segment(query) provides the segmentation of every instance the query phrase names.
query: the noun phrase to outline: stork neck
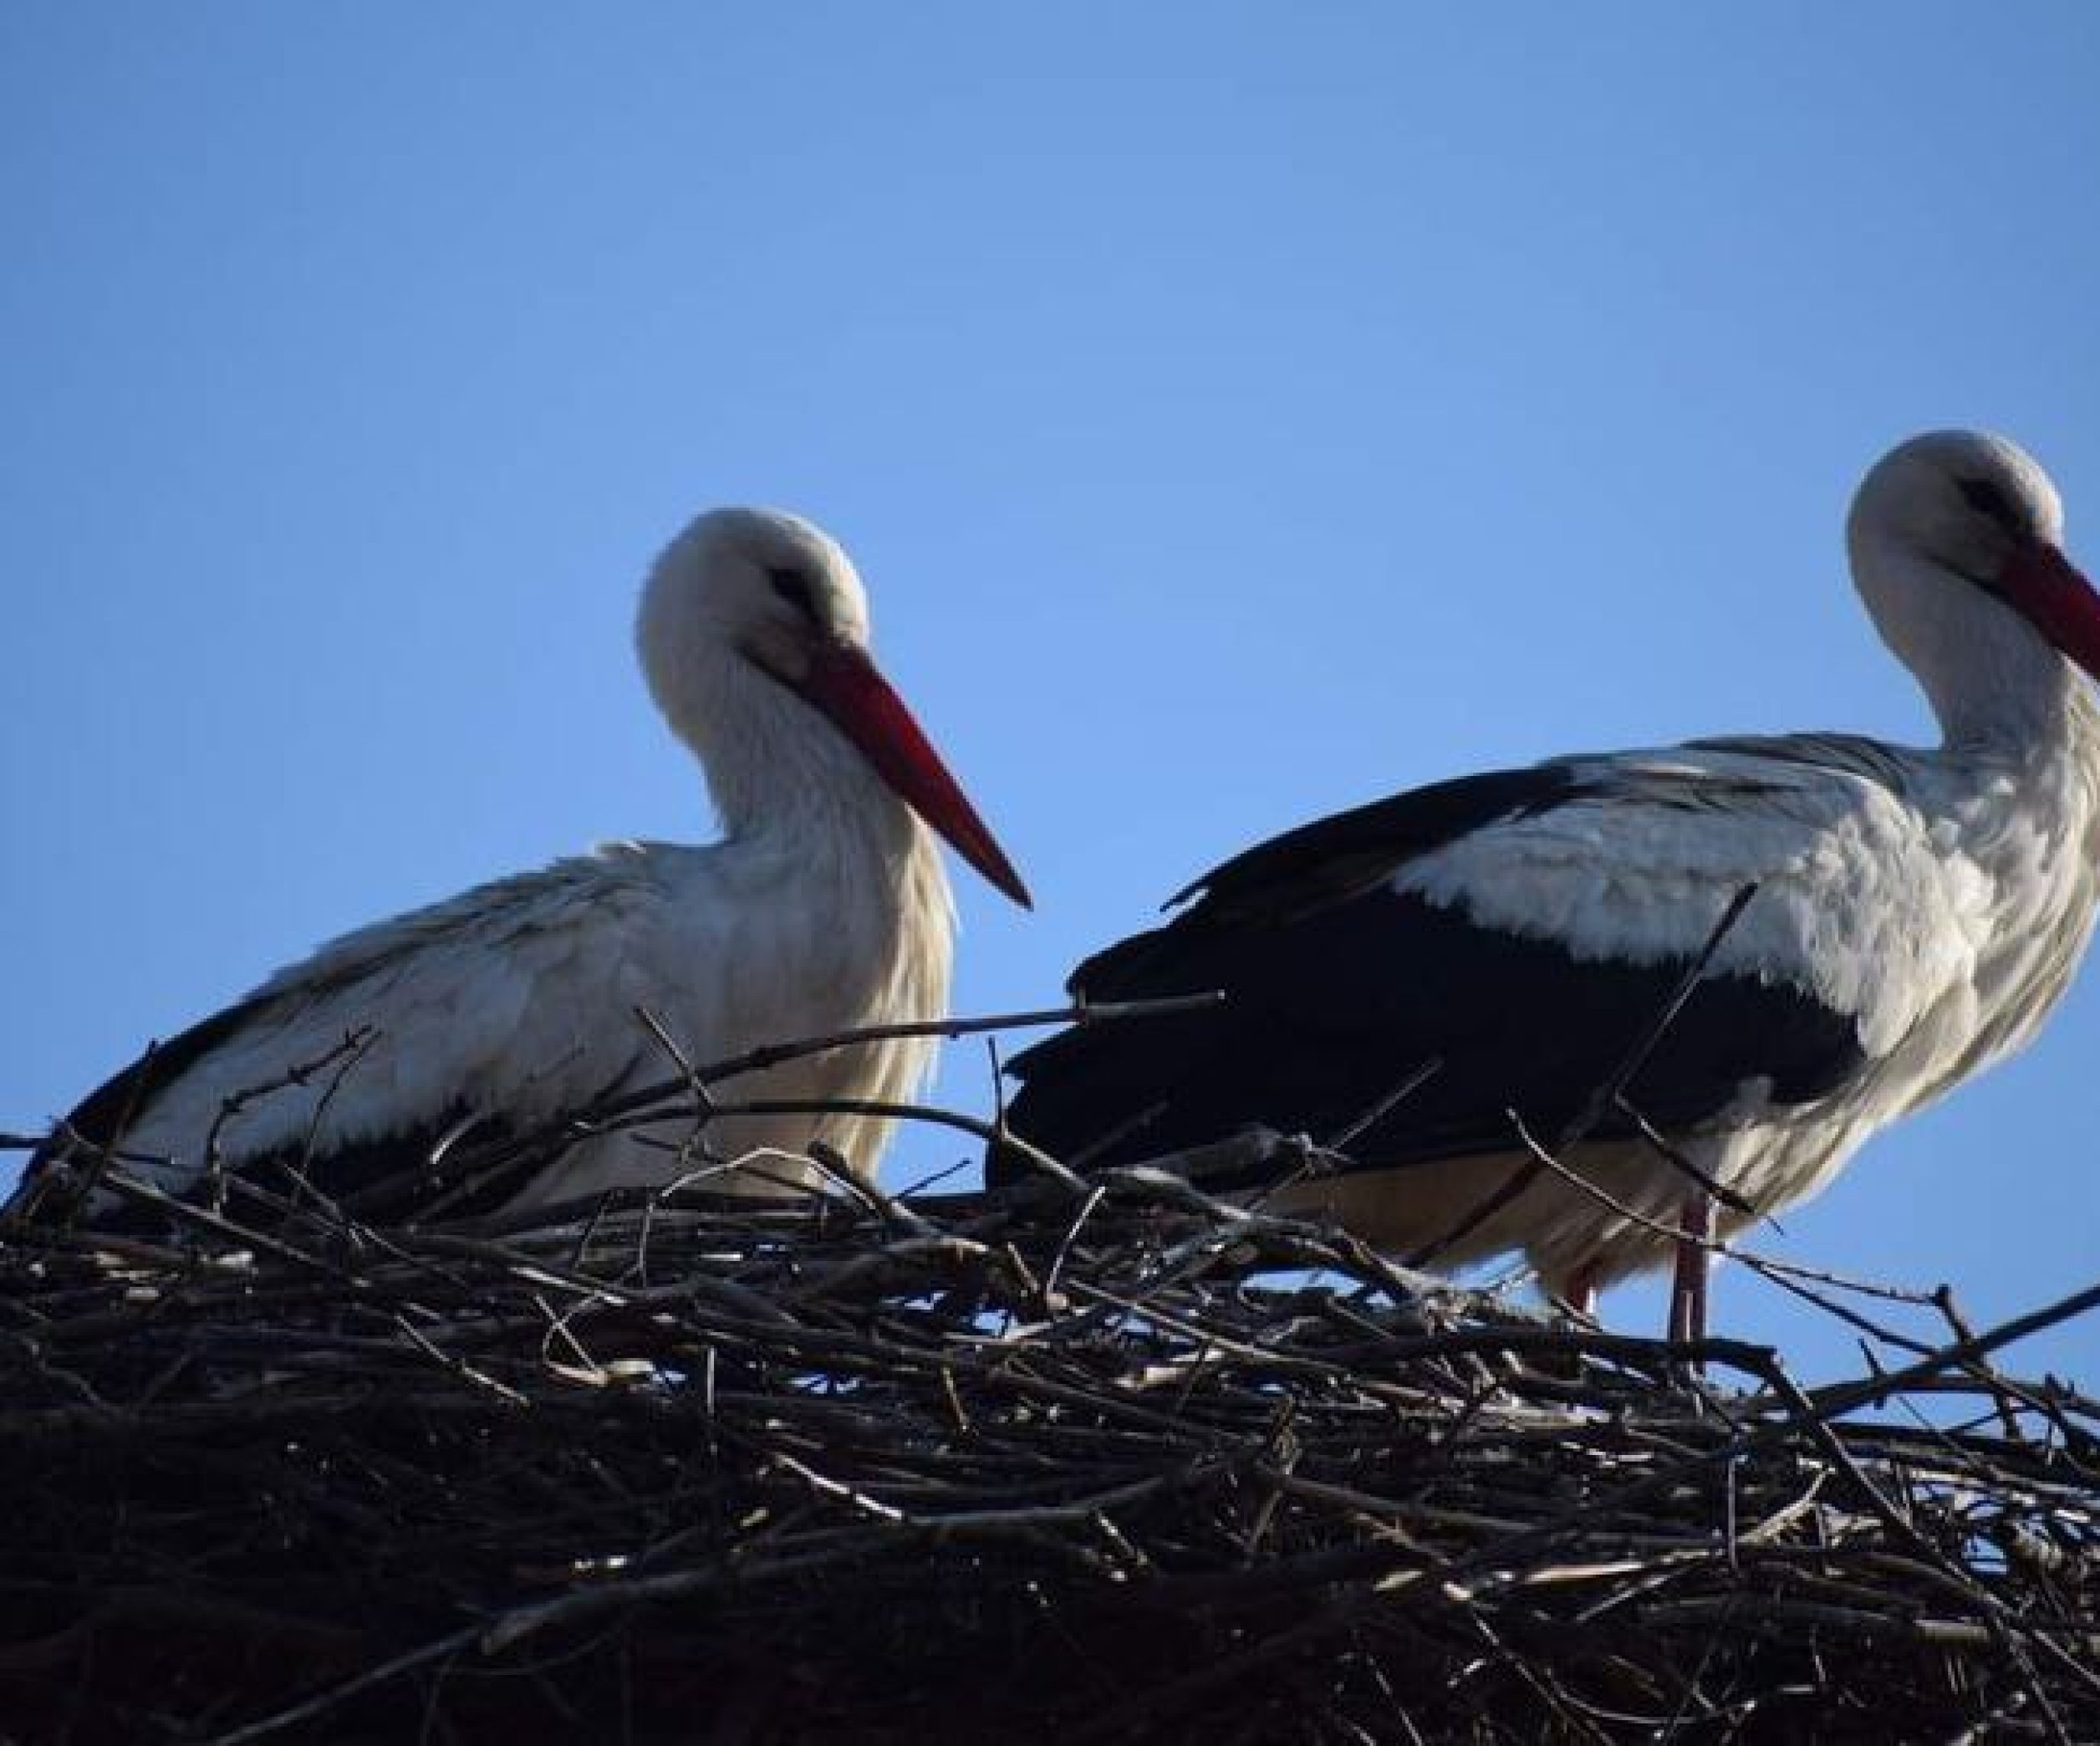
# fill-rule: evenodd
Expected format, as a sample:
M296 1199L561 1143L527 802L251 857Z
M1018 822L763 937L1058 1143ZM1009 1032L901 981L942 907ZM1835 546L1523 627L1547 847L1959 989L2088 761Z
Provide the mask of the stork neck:
M711 768L710 783L729 840L772 845L792 854L813 871L834 870L849 878L864 878L923 857L939 862L929 830L853 749L842 744L843 758L798 760L793 768L783 758L770 774L762 796L740 796L745 804L731 805Z
M1857 585L1884 641L1913 672L1937 716L1948 749L2041 752L2069 745L2094 722L2083 677L2022 616L1982 588L1903 549L1854 543L1853 565Z
M884 885L905 864L922 858L940 865L927 829L831 723L806 702L740 658L722 659L705 685L696 687L671 719L675 730L701 758L712 799L729 841L777 847L792 857L798 871Z
M1949 748L2025 752L2046 755L2088 738L2094 721L2085 681L2065 658L2030 632L2021 648L2003 651L1986 677L1966 673L1962 682L1927 690Z

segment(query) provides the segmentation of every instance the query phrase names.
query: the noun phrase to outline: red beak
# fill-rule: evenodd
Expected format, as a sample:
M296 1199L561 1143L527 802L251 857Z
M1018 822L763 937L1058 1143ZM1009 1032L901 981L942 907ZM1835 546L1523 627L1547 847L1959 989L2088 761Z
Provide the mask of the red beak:
M1025 908L1032 908L1032 898L1022 881L901 699L862 650L835 645L817 654L795 688L834 723L868 760L886 784L996 889Z
M2100 595L2057 546L2043 541L2018 550L2006 563L1997 580L1998 592L2056 647L2096 680L2100 680Z

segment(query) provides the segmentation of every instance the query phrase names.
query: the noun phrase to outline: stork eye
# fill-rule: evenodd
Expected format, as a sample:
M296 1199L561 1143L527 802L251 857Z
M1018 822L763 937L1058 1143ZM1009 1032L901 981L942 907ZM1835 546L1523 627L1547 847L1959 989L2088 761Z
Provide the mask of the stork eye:
M814 589L810 577L804 570L793 567L768 567L766 573L775 593L813 621L818 618Z
M2020 532L2020 516L2010 498L1994 481L1980 477L1958 480L1958 488L1968 506L2009 531Z

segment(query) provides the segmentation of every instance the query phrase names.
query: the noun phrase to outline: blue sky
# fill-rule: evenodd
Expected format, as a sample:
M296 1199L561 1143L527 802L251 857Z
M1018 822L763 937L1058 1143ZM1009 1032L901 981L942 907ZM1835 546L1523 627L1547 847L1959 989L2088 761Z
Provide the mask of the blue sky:
M341 928L609 835L708 835L698 778L649 710L627 641L640 568L692 511L742 500L803 509L844 539L870 582L882 653L1038 892L1030 918L966 876L960 1009L1042 1004L1076 956L1139 924L1191 874L1262 833L1423 779L1562 751L1812 725L1923 738L1929 722L1846 588L1838 528L1855 477L1895 437L1950 422L2000 427L2041 456L2069 499L2074 553L2100 502L2100 237L2089 221L2100 146L2100 12L2081 4L1259 6L174 7L19 0L0 13L0 574L7 578L12 730L0 738L8 998L0 1007L0 1126L33 1126L120 1061ZM1879 1141L1767 1247L1789 1258L1926 1287L1946 1279L1988 1321L2091 1282L2099 990L2089 974L2028 1054ZM1836 1330L1731 1271L1718 1319L1822 1373L1849 1362ZM2016 1355L2100 1381L2100 1330L2088 1322ZM941 1095L986 1108L982 1054L952 1049ZM948 1162L951 1141L921 1134L893 1156L900 1182ZM1607 1301L1613 1319L1646 1325L1659 1299L1638 1288Z

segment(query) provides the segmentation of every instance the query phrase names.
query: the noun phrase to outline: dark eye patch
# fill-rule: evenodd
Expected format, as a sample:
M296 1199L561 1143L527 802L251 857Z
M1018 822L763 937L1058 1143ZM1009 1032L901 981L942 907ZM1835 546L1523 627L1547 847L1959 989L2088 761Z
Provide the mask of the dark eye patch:
M2021 519L2015 503L2000 486L1988 478L1961 478L1956 484L1968 506L2014 534L2021 531Z
M814 585L807 571L792 566L768 567L766 574L775 593L813 621L818 616Z

